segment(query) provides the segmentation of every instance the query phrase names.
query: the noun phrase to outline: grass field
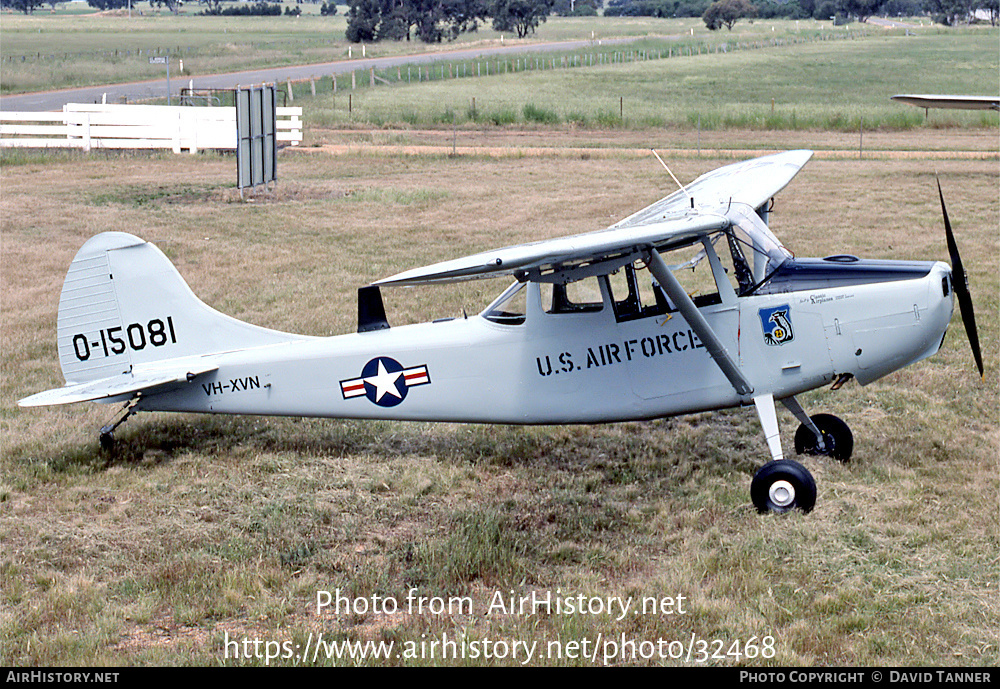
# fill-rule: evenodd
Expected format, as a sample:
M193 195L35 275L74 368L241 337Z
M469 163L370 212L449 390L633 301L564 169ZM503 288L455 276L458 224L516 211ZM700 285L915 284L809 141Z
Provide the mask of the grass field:
M721 122L703 134L699 156L685 108L678 125L578 126L567 121L451 126L373 125L373 114L391 110L362 102L359 119L309 127L306 147L281 152L277 188L241 203L230 156L0 151L0 544L0 663L6 666L261 665L518 665L535 642L532 665L995 666L1000 654L998 575L1000 282L997 131L978 121L881 129L859 160L855 135L832 127L779 129ZM111 461L98 447L97 432L116 412L99 404L20 410L17 399L62 384L55 348L55 313L66 268L82 242L105 229L132 232L160 246L203 300L229 315L269 327L322 336L354 331L357 287L401 270L496 246L604 227L672 190L673 184L646 149L677 149L670 168L683 182L753 149L813 147L818 155L777 199L772 228L795 254L947 260L935 182L939 174L970 278L987 367L980 381L957 316L939 355L871 384L803 395L807 410L832 412L850 422L857 443L851 464L805 459L819 486L818 506L810 515L759 516L749 503L749 478L769 455L752 409L647 422L571 427L505 427L149 414L133 418L119 430L120 453ZM384 295L393 325L479 311L504 285L475 282L452 287L393 290ZM497 608L497 600L532 594L658 603L638 614L547 614ZM551 111L573 95L573 72L501 76L505 88ZM298 657L322 640L393 643L389 658ZM638 108L652 111L654 95L625 64L601 77L629 84ZM774 75L820 113L822 88L806 88L789 71ZM709 71L694 58L649 64L704 79ZM852 44L887 61L900 45L879 37ZM819 66L832 43L785 49ZM352 609L317 608L317 598L340 590ZM749 66L765 52L702 56ZM466 658L442 660L444 638L460 643ZM876 69L858 76L859 92L872 94ZM937 32L916 38L942 52L949 47ZM779 411L787 452L796 422ZM455 101L467 100L471 81L452 83ZM635 656L616 654L611 642L634 641ZM422 108L422 90L393 87ZM719 95L717 110L746 107ZM537 96L546 88L563 95L549 103ZM598 655L581 657L583 642Z
M584 66L560 70L560 57L539 56L491 62L492 78L437 79L417 83L416 67L384 70L381 76L395 85L349 91L350 79L341 78L334 94L328 80L317 87L318 96L310 99L308 83L296 91L296 103L308 104L311 121L320 126L552 125L559 124L600 129L677 126L706 129L812 130L904 129L925 126L973 126L996 129L996 113L937 111L928 116L920 108L903 108L889 97L901 93L983 93L983 75L998 71L997 31L981 30L952 35L934 32L911 36L869 30L823 39L820 33L794 36L785 22L781 45L759 42L768 34L757 28L706 43L704 39L646 39L624 47L596 47L568 57ZM486 74L482 63L470 61L449 66L444 74ZM924 70L924 64L955 64L954 70ZM361 72L358 83L366 86L371 79Z
M302 17L231 18L194 16L195 12L179 16L157 11L131 17L98 13L87 15L4 15L0 93L161 78L162 67L148 65L147 54L171 55L175 69L183 59L186 77L252 68L342 60L363 55L373 57L414 52L441 52L461 46L499 44L502 36L487 25L450 43L426 44L417 41L387 42L368 46L352 45L345 40L346 16L343 8L337 16L321 17L317 5L302 4ZM653 19L611 21L554 18L541 26L532 40L545 41L655 35L664 31L687 32L696 26L695 20L668 23Z

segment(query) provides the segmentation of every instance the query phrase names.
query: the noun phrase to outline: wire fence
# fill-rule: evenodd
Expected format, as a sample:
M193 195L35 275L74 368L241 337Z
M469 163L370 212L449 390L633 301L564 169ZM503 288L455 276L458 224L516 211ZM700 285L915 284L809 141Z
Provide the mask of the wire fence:
M710 41L701 40L661 42L658 46L625 47L619 46L603 47L597 42L589 48L560 54L500 54L460 60L443 59L432 63L411 63L385 67L368 67L338 73L318 74L309 78L285 81L286 96L291 103L297 97L314 96L319 93L349 91L386 85L410 84L464 78L480 78L525 72L592 67L713 54L718 54L836 40L858 40L869 36L865 30L819 31L807 35L767 39ZM636 43L650 43L649 38Z

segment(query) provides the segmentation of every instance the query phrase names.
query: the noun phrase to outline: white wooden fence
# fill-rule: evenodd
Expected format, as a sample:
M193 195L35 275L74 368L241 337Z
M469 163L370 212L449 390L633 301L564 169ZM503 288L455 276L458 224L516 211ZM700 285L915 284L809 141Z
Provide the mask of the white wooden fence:
M61 147L80 148L86 151L98 148L118 149L167 148L178 154L187 149L192 153L206 149L235 150L237 141L236 107L159 106L155 105L74 104L66 104L62 112L0 112L0 147ZM298 145L302 140L302 107L276 107L276 136L279 143Z

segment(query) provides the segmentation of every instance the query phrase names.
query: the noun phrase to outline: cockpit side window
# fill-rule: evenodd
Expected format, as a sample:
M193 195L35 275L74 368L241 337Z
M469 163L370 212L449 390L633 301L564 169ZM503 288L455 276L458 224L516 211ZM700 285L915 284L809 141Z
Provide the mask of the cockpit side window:
M603 309L603 299L600 288L600 284L596 278L588 278L563 284L554 284L544 283L540 285L542 309L548 314L560 314L598 312Z
M649 317L668 312L671 308L665 293L642 263L637 262L625 266L614 273L605 277L613 305L616 318L619 322Z
M721 232L711 237L703 239L682 247L677 247L663 254L663 258L680 284L697 307L719 304L751 291L755 285L752 271L745 257L739 239L728 232ZM637 261L605 277L617 320L626 321L674 312L678 309L641 260Z

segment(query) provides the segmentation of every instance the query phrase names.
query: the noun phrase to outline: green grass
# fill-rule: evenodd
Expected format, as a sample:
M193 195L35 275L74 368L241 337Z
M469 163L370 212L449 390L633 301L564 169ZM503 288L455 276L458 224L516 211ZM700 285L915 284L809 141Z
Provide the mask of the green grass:
M306 63L347 58L349 45L344 38L345 16L322 17L318 15L318 5L305 4L307 15L300 17L199 17L194 9L188 15L174 16L167 12L151 10L145 2L131 17L99 15L4 15L0 93L9 93L162 78L164 73L163 65L149 65L148 56L170 55L173 77L180 78L259 67ZM178 73L182 60L184 72Z
M430 127L444 125L573 125L594 128L659 128L858 131L866 129L911 129L928 124L939 127L996 127L997 114L940 110L927 117L922 110L888 100L897 93L982 93L983 75L998 72L997 30L985 26L946 30L929 25L907 32L857 24L833 28L826 23L781 21L738 24L734 31L709 32L695 20L599 18L551 18L531 40L542 41L594 37L589 47L572 52L527 54L381 69L374 88L365 70L336 79L318 73L316 82L294 84L293 105L305 105L308 126ZM7 92L163 76L145 57L146 53L171 54L176 69L182 59L186 76L235 69L359 57L362 46L349 46L343 38L343 16L323 17L311 13L299 19L172 16L157 13L147 17L11 17L4 28L4 68L0 88ZM498 44L499 35L486 28L450 44L435 47L393 42L363 47L367 57L474 44ZM602 39L630 35L634 41L615 45ZM946 65L947 69L925 69L927 64Z
M9 93L160 78L164 68L148 63L148 55L170 55L174 70L184 63L180 78L260 67L323 62L353 58L442 51L470 45L495 44L512 41L486 24L450 43L429 45L418 42L392 41L363 46L345 41L346 7L333 17L319 16L319 5L305 3L302 17L197 17L198 9L187 10L176 16L164 10L152 10L144 3L132 16L66 12L5 15L0 56L3 68L0 77L0 92ZM668 21L650 18L623 20L553 18L541 25L529 41L594 40L624 36L640 37L670 32L704 31L695 20Z
M732 38L743 46L724 53L715 51L722 36L679 43L653 39L600 53L597 48L568 57L583 66L563 69L561 57L542 57L544 70L531 57L489 62L491 77L440 79L441 66L433 80L417 83L403 70L387 70L383 77L398 84L391 86L364 87L352 92L350 113L347 96L328 87L319 89L320 96L306 100L296 94L296 103L309 103L309 121L318 125L430 126L440 122L462 124L491 123L495 125L572 123L595 128L621 126L636 128L675 126L706 129L805 130L818 129L851 132L867 129L900 130L923 126L996 127L996 113L937 111L930 113L889 100L895 93L982 93L982 75L997 72L997 31L981 29L948 33L932 30L913 36L867 29L864 35L840 33L834 40L819 40L819 33L780 45L760 44L752 34ZM450 67L453 74L486 74L485 62ZM923 64L955 65L949 69L923 70Z

